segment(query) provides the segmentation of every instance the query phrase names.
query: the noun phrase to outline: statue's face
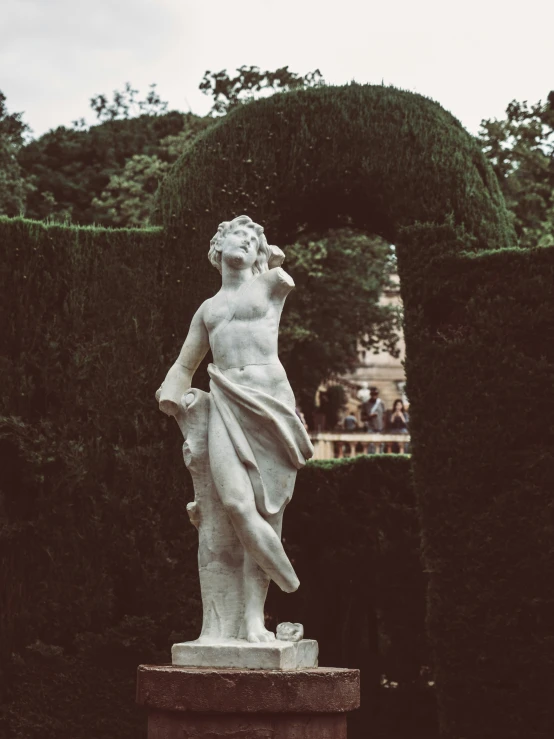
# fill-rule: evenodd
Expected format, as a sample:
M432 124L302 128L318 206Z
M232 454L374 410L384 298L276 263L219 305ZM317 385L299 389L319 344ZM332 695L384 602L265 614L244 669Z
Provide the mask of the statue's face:
M218 250L221 250L222 260L235 269L251 269L255 263L258 255L258 239L253 229L243 226L238 226L227 234Z

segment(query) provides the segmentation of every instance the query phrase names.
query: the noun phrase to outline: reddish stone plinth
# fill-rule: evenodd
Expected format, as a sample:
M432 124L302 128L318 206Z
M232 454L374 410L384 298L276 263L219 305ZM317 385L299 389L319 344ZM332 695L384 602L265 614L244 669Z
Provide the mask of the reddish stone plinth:
M340 668L317 668L304 670L280 671L194 668L171 666L143 666L138 667L137 702L148 709L148 739L268 739L346 739L346 714L359 707L359 671Z

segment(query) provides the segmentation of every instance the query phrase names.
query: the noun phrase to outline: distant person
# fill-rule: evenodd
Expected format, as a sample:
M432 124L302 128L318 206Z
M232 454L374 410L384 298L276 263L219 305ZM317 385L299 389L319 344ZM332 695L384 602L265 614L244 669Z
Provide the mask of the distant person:
M349 413L343 420L344 429L348 432L356 431L357 427L357 420L353 413Z
M408 433L408 415L403 402L400 398L394 401L394 402L389 421L389 427L392 433Z
M368 430L371 433L381 433L384 427L385 407L383 402L379 397L379 390L375 387L370 387L370 398L368 402L364 404L365 408L365 414Z
M409 418L403 402L400 398L394 401L394 402L389 421L389 429L391 433L398 434L409 434L408 427ZM397 454L401 452L399 442L393 442L391 446L391 452ZM408 444L403 444L403 452L407 454L408 448Z
M370 398L368 402L364 404L364 415L367 431L373 434L380 433L384 430L385 408L384 403L379 397L379 389L374 386L370 388ZM371 443L368 447L368 452L371 454L384 452L384 445Z

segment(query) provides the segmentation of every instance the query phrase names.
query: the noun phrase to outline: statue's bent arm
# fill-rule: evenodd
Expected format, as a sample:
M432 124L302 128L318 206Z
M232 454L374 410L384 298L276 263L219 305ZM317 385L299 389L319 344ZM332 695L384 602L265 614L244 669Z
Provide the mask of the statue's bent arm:
M280 267L274 268L263 274L263 277L267 284L269 291L271 297L280 298L286 296L295 286L293 279L285 270Z
M209 338L203 315L205 303L203 303L195 314L191 322L188 334L177 359L169 370L159 392L159 408L168 415L176 415L180 409L180 401L183 393L191 387L193 375L209 349Z

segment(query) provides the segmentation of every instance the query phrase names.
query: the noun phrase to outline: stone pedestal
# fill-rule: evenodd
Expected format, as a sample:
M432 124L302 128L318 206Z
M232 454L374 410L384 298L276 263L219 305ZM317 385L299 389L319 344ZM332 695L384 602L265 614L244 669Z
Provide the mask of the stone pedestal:
M148 739L264 739L347 739L346 714L359 707L359 671L341 668L323 668L288 670L251 670L142 665L138 669L137 702L148 709Z

